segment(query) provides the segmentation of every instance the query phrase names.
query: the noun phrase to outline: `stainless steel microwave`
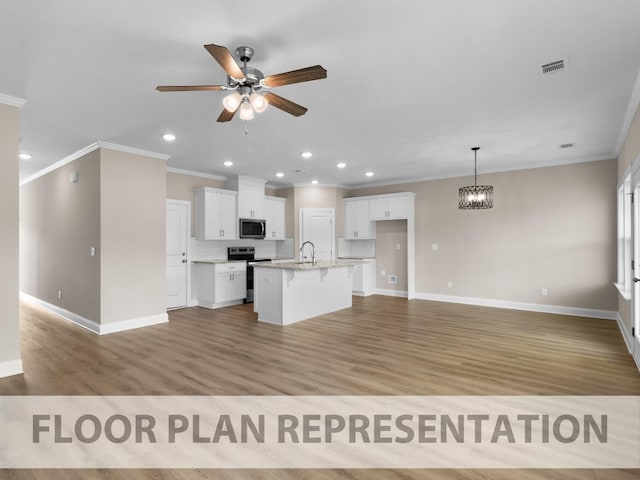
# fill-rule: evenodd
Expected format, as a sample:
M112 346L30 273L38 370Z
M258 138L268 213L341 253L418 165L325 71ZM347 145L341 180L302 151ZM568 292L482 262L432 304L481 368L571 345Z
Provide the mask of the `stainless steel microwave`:
M239 218L239 226L240 238L264 239L266 230L266 220Z

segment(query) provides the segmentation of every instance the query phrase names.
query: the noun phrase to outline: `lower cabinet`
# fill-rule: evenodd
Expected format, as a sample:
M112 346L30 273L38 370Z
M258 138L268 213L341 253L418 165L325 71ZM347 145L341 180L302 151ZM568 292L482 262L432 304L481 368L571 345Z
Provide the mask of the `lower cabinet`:
M247 279L246 262L214 263L196 262L197 302L199 306L213 309L237 304L242 302L246 297L246 285Z
M375 263L375 259L370 259L365 263L354 266L353 277L352 294L359 296L367 296L375 293L375 274L376 270Z

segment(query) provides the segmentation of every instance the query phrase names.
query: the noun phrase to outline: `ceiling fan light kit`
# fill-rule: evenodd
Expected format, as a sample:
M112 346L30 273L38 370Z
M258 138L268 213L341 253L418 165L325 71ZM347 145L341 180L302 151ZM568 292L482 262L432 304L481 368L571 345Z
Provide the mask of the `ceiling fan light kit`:
M469 210L489 209L493 207L493 186L483 185L477 185L477 152L481 147L474 147L470 150L474 151L474 185L470 186L466 186L459 188L459 202L458 209Z
M327 72L322 66L318 65L265 77L261 71L247 65L254 53L253 48L246 46L237 47L235 53L244 66L239 65L226 47L213 44L203 46L227 73L227 85L162 86L155 87L159 91L163 92L178 91L234 91L223 99L224 109L218 118L217 122L229 122L239 110L240 119L247 121L254 118L254 113L262 113L270 105L294 116L300 116L308 112L306 108L287 99L270 92L261 93L264 90L285 85L327 78Z

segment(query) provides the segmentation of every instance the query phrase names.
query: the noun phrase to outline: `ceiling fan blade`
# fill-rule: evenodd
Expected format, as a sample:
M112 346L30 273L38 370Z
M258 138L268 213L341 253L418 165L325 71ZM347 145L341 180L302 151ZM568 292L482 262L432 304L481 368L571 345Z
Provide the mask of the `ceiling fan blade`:
M305 114L308 109L289 100L268 91L264 96L267 101L270 105L274 107L282 110L288 113L297 117Z
M226 47L213 44L204 45L205 49L209 52L225 71L229 76L237 80L244 80L245 76L244 74L229 51Z
M268 87L276 87L291 84L315 80L322 79L327 77L327 72L321 65L317 65L308 67L288 72L267 76L264 80L264 84Z
M232 112L229 111L225 108L218 117L217 122L227 122L233 119L233 118L235 114L238 109L237 109Z
M156 89L161 92L186 91L220 91L227 90L227 86L213 85L195 85L193 86L157 86Z

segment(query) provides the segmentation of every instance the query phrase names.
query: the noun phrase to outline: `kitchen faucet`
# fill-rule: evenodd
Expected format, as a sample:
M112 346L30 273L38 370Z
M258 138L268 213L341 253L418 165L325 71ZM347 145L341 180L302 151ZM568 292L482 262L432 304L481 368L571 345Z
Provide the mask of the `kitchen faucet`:
M312 251L311 256L312 262L312 266L315 265L315 248L314 244L310 241L306 241L301 245L300 250L301 254L303 254L303 250L304 248L307 244L311 245ZM303 256L302 264L303 262L304 264L304 258L307 258Z

